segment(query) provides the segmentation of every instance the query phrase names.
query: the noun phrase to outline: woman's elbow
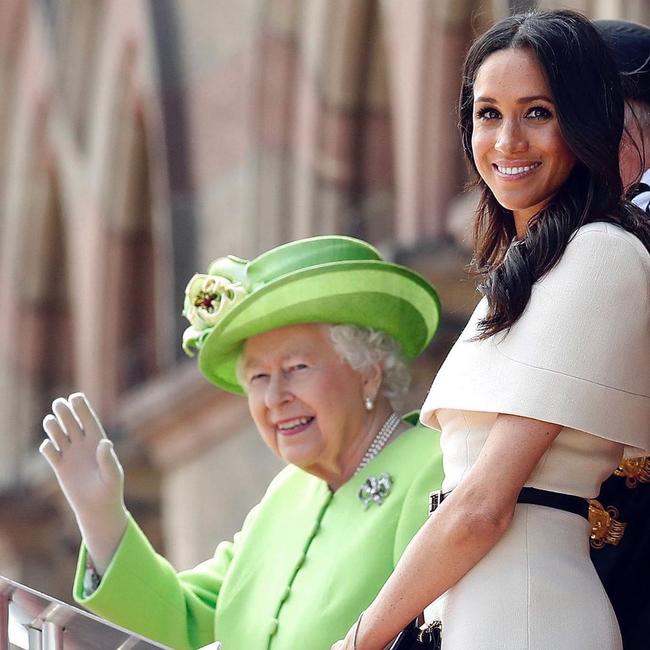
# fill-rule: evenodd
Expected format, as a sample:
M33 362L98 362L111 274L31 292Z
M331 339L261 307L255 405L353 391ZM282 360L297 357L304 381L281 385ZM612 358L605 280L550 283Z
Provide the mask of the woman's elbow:
M513 514L511 510L486 505L454 508L451 525L455 528L460 542L478 539L486 541L495 542L503 535L511 523Z

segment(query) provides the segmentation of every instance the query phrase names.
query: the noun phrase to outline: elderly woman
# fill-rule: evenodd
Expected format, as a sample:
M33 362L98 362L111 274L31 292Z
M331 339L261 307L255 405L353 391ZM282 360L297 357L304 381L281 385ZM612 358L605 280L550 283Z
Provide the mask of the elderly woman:
M177 574L152 548L127 511L123 499L123 473L110 442L83 394L56 400L43 425L48 437L41 446L77 519L84 540L73 591L76 600L99 615L177 649L196 648L220 639L225 650L328 648L341 637L381 588L409 541L427 517L426 493L440 487L442 475L437 432L410 423L396 414L410 380L405 360L414 358L425 348L436 330L439 308L434 288L409 269L383 261L374 248L353 238L329 236L297 241L274 249L249 262L231 256L215 261L207 275L197 275L189 282L184 312L192 324L183 338L186 351L198 350L200 370L214 384L226 390L247 395L251 415L264 442L289 465L272 482L261 502L250 512L233 542L221 542L213 557L192 570Z

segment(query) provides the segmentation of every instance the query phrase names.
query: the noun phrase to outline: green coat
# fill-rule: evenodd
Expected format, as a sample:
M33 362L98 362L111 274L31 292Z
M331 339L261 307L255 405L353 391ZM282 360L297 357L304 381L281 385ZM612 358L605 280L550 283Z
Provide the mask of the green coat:
M363 609L367 607L391 573L406 546L427 517L428 491L440 488L443 477L437 431L418 426L403 433L356 476L333 494L325 482L293 466L286 467L272 482L261 502L250 512L233 542L221 542L211 559L186 572L178 573L156 553L132 520L97 591L87 598L82 597L86 554L82 547L74 587L75 600L100 616L178 650L195 649L218 639L226 650L329 650L332 643L342 638ZM365 511L357 493L366 478L388 472L395 481L382 506L372 502Z

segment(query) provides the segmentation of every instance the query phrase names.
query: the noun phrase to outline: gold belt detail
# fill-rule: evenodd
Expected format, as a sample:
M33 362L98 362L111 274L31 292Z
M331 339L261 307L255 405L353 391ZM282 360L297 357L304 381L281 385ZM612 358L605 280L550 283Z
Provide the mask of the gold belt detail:
M627 524L623 522L618 521L619 513L618 509L613 506L604 508L600 502L592 498L589 502L589 522L591 526L590 543L593 548L598 549L602 548L605 544L618 545L623 536Z
M625 484L629 488L636 488L639 483L650 483L650 457L637 457L623 460L613 473L617 476L626 478Z

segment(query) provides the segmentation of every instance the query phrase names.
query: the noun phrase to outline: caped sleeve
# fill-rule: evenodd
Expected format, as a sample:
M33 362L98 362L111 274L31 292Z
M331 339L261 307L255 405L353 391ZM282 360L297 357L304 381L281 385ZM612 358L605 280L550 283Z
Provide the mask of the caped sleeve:
M477 332L477 323L486 314L487 302L482 300L437 375L422 410L422 422L438 428L437 409L449 409L505 413L552 422L625 444L627 456L650 452L650 255L638 238L614 224L594 223L580 228L567 247L559 263L534 285L529 302L523 314L507 333L501 333L479 342L472 340Z

